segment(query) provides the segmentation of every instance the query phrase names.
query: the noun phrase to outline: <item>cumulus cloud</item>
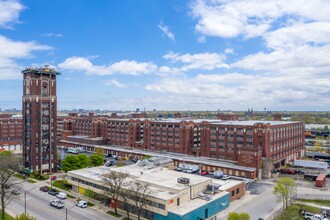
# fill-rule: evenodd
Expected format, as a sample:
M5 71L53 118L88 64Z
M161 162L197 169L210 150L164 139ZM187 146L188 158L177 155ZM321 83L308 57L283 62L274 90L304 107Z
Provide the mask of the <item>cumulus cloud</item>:
M104 84L107 85L114 86L120 88L127 88L127 85L122 83L121 83L115 79L112 79L108 81Z
M196 0L194 4L192 4L192 16L196 18L198 22L195 27L198 32L206 35L222 37L234 37L241 35L248 37L261 36L272 28L277 24L287 25L285 16L291 17L289 19L304 20L317 20L330 21L328 14L330 7L329 1L325 0L312 1L306 0L293 1L279 0L275 0L265 1L261 0L239 1L231 1L215 0L211 1L201 0Z
M212 70L218 68L226 68L229 66L224 62L226 58L223 54L213 53L208 53L188 54L184 54L182 55L178 53L169 52L162 57L175 63L178 62L184 64L181 68L181 70L185 71L193 69L201 69Z
M137 62L134 60L130 61L124 60L107 65L94 65L88 58L80 57L70 57L63 62L58 65L60 68L69 70L78 71L83 71L89 74L104 75L121 74L134 75L149 74L157 71L157 66L150 62Z
M158 27L163 33L167 38L173 41L175 41L175 37L173 33L168 29L170 28L162 23L164 22L160 22L160 25L159 23Z
M20 73L23 67L17 62L17 59L25 59L33 57L33 51L38 51L51 50L52 48L46 45L41 45L33 41L26 42L18 41L14 41L5 37L5 36L0 35L0 80L15 79L21 78Z
M4 1L0 1L0 27L6 28L10 28L13 23L17 23L18 21L19 16L20 12L24 9L24 6L17 1L15 0L2 0Z

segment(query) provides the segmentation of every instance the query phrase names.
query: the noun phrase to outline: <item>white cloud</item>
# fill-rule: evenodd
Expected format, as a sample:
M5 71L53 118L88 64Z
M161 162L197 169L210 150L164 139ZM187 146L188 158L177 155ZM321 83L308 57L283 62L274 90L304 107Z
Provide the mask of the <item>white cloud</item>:
M230 48L226 48L224 52L226 54L234 54L234 49Z
M109 85L114 86L120 88L127 88L127 85L119 82L115 79L112 79L110 80L105 83L105 85Z
M304 23L298 22L286 27L280 28L271 32L265 34L264 38L266 42L267 48L278 49L288 49L301 46L307 44L318 47L325 43L328 44L330 43L330 22L316 22Z
M42 34L42 36L47 37L63 37L63 35L59 33L55 34L56 33L44 33L46 34Z
M15 0L4 0L0 1L0 27L6 28L10 28L12 23L17 23L18 21L19 16L20 12L24 9L24 6L17 1Z
M261 36L272 28L274 24L279 22L287 26L285 16L289 16L290 19L301 20L313 20L330 21L330 17L328 16L330 9L329 1L325 0L317 0L313 1L307 0L294 0L290 1L284 0L270 0L266 1L262 0L236 1L231 1L215 0L211 1L203 0L196 0L192 7L192 16L197 18L198 22L195 27L198 32L206 35L222 37L234 37L241 35L248 37Z
M46 45L41 45L33 41L26 42L18 41L14 41L5 37L0 34L0 80L15 79L22 78L20 73L23 68L18 62L17 59L22 59L31 58L34 51L52 50L52 48Z
M60 68L69 70L78 71L83 71L88 74L105 75L120 74L135 75L148 74L153 73L157 71L157 66L150 62L142 62L140 63L133 60L132 61L124 60L112 64L106 65L94 65L88 58L80 57L70 57L63 62L58 65Z
M160 23L158 26L159 29L162 30L163 34L169 39L173 41L175 41L175 37L173 33L169 30L169 27L165 25L161 22Z
M287 74L283 73L271 74L254 74L228 73L226 74L217 74L205 75L201 74L191 78L183 77L170 77L162 79L157 82L146 85L145 89L156 92L163 93L173 97L185 97L185 104L188 106L197 106L197 109L204 105L207 108L228 108L240 110L250 107L262 109L266 106L270 109L275 110L280 110L301 107L305 109L308 108L313 109L317 106L326 107L330 101L330 81L326 75L315 78L308 74L302 75ZM219 107L215 107L218 103Z
M218 68L226 68L229 66L224 62L226 58L223 54L213 53L209 53L189 54L185 54L181 55L177 53L170 52L163 56L163 58L169 60L173 62L179 62L184 64L181 68L181 70L185 71L193 69L201 69L212 70Z

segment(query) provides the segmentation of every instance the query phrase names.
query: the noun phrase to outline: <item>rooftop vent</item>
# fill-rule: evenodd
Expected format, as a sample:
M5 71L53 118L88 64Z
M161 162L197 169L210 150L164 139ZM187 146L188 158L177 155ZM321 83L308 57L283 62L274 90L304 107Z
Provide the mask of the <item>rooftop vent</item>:
M190 183L190 179L188 178L181 177L177 179L177 182L183 184L189 184Z

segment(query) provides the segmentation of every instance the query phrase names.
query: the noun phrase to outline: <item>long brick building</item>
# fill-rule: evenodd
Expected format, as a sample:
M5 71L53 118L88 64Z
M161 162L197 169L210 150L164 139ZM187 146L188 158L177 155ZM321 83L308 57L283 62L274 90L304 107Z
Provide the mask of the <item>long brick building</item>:
M145 115L128 118L121 118L114 116L101 116L90 114L81 116L76 113L72 113L67 116L57 116L57 139L58 145L70 147L84 147L89 151L94 151L98 148L102 148L105 153L115 154L126 157L132 156L139 158L145 155L153 155L157 156L166 155L174 160L175 165L182 163L198 164L203 169L211 171L222 170L227 174L251 178L260 177L269 177L272 169L282 166L294 159L304 156L304 124L300 122L270 121L237 121L194 119L165 119L161 120L142 118L137 118ZM0 118L0 146L19 146L22 142L22 119L5 117Z
M72 147L82 146L91 151L95 151L95 147L99 147L100 143L106 152L126 156L139 156L153 152L162 153L174 153L192 158L191 163L202 163L199 161L192 161L197 158L209 159L210 164L218 161L218 165L209 166L207 161L203 163L203 168L207 169L211 171L219 169L225 170L228 174L249 177L255 177L260 176L269 177L271 170L285 164L291 160L304 156L304 124L300 122L264 121L230 121L198 119L193 120L177 119L158 120L148 119L138 119L134 118L128 119L121 119L101 117L91 115L82 117L74 116L63 121L64 127L62 138L60 144ZM173 158L176 165L187 159ZM250 172L242 171L244 167L254 168L256 170ZM227 166L228 163L232 165L233 169Z
M9 150L13 151L18 152L22 150L22 117L16 118L11 117L11 115L3 114L1 115L0 116L0 152L4 150Z

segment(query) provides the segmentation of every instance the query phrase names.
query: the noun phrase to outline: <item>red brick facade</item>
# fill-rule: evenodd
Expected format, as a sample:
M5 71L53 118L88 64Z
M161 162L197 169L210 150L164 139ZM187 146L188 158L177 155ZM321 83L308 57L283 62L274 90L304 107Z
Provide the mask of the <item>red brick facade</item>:
M237 166L241 166L255 168L259 171L263 168L263 163L271 163L268 169L282 165L293 159L301 157L304 152L304 124L300 122L269 122L247 121L191 120L162 120L140 119L108 119L102 118L103 122L107 124L107 129L106 136L98 136L108 140L108 144L112 146L119 146L164 153L168 152L214 159L219 161L235 163ZM241 175L239 170L231 169L227 173L233 175L238 172ZM82 134L77 126L71 126L76 128L75 134ZM89 124L95 124L96 117ZM211 171L216 169L213 167L209 167ZM270 169L266 172L270 174ZM177 163L181 163L178 159Z
M22 112L23 118L23 156L24 166L34 170L42 172L45 171L56 171L57 167L57 159L56 155L57 149L56 145L57 127L57 108L56 85L56 75L60 74L54 69L46 67L44 68L28 68L22 71L24 79L23 84Z
M0 149L10 150L14 151L15 150L21 150L22 146L22 119L20 118L11 118L11 115L0 115Z

